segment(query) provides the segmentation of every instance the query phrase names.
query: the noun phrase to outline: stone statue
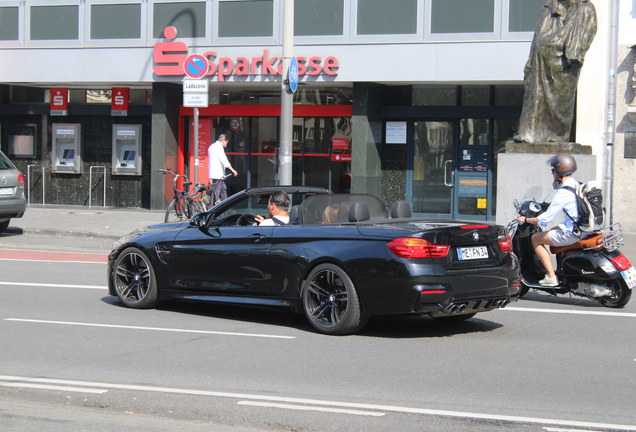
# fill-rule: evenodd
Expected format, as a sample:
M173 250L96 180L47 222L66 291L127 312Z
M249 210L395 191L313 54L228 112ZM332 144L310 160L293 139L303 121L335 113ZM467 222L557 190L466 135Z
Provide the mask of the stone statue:
M524 71L524 87L525 91L519 131L514 141L534 144L545 143L568 143L573 119L575 97L580 72L584 61L584 57L594 38L597 30L596 9L589 0L548 0L540 12L533 39L529 58Z

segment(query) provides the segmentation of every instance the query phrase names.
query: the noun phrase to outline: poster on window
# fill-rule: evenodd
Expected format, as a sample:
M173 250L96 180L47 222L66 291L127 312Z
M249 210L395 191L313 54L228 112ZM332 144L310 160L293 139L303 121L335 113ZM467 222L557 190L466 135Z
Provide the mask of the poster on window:
M212 144L211 137L211 119L207 118L199 119L198 144L198 155L199 162L198 179L199 183L207 184L209 182L208 165L208 147ZM190 168L188 176L190 181L194 182L194 169L195 163L193 149L194 145L191 141L189 155L189 166ZM190 136L194 136L194 121L191 121Z
M386 138L386 144L406 144L407 140L407 121L387 121L385 126Z

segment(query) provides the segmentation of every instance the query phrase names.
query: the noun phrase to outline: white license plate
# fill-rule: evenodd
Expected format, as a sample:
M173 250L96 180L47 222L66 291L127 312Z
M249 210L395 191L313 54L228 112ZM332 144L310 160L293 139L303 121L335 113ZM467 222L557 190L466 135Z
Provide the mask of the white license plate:
M2 187L4 188L0 188L0 195L12 195L13 193L13 188L11 187Z
M472 247L458 248L458 256L459 260L468 260L481 259L488 258L488 251L486 246L481 246L477 247Z
M636 270L634 267L630 267L628 270L624 271L621 272L622 276L630 289L636 288Z

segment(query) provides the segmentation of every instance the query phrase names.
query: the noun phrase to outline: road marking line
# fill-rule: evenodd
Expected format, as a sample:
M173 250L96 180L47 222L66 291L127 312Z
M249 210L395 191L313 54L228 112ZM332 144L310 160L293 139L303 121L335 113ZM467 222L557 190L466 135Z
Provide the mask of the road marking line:
M41 320L11 318L5 318L4 321L22 322L48 324L68 325L94 327L123 329L140 330L145 330L171 332L220 335L253 337L285 339L297 339L293 336L287 336L245 333L225 332L216 331L196 330L161 328L152 327L130 326L106 324L85 323Z
M57 252L33 250L0 249L0 260L36 261L63 262L88 263L108 263L108 254L98 253L61 252Z
M80 285L53 284L34 283L12 282L0 282L0 285L17 286L28 286L39 287L62 288L85 289L97 289L104 290L108 288L107 286Z
M96 389L73 387L57 386L40 384L24 383L0 383L1 388L2 387L33 388L38 389L44 389L66 391L83 393L102 394L108 392L108 390Z
M275 408L296 410L309 411L314 411L336 413L341 413L354 415L369 416L380 417L386 414L381 412L364 411L344 409L334 408L327 408L295 405L248 401L239 401L237 405L247 405L251 406Z
M609 316L613 316L626 317L636 318L636 313L616 312L594 311L568 310L545 309L537 308L538 309L530 308L510 307L506 307L498 310L505 311L509 310L511 311L532 312L545 313L564 314L587 315Z
M439 410L396 406L333 401L298 398L221 392L135 385L51 379L43 378L34 378L0 375L0 380L20 381L55 384L61 384L77 386L85 386L102 388L175 394L252 400L257 401L278 402L309 405L329 406L334 407L413 414L469 419L480 419L513 423L527 423L570 427L595 428L603 430L636 431L636 425L624 425L541 418L515 416Z

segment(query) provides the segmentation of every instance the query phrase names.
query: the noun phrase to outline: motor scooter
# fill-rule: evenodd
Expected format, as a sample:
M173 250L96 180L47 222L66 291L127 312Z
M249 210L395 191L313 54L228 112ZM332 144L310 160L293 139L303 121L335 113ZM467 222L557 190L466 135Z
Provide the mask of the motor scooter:
M542 291L553 295L566 294L584 297L597 301L604 306L612 308L622 308L629 302L633 289L636 285L636 270L618 248L624 244L622 230L618 222L597 233L591 233L573 245L561 247L550 246L550 251L557 256L555 271L560 285L553 287L540 286L539 281L546 275L546 271L536 255L531 240L532 235L542 230L538 226L526 223L519 223L516 218L507 225L508 234L513 244L513 250L520 262L521 287L520 298L531 289ZM540 201L535 197L540 197L542 193L541 187L536 186L529 189L520 204L515 198L514 205L518 216L533 218L545 212L550 204L546 201L549 196Z

